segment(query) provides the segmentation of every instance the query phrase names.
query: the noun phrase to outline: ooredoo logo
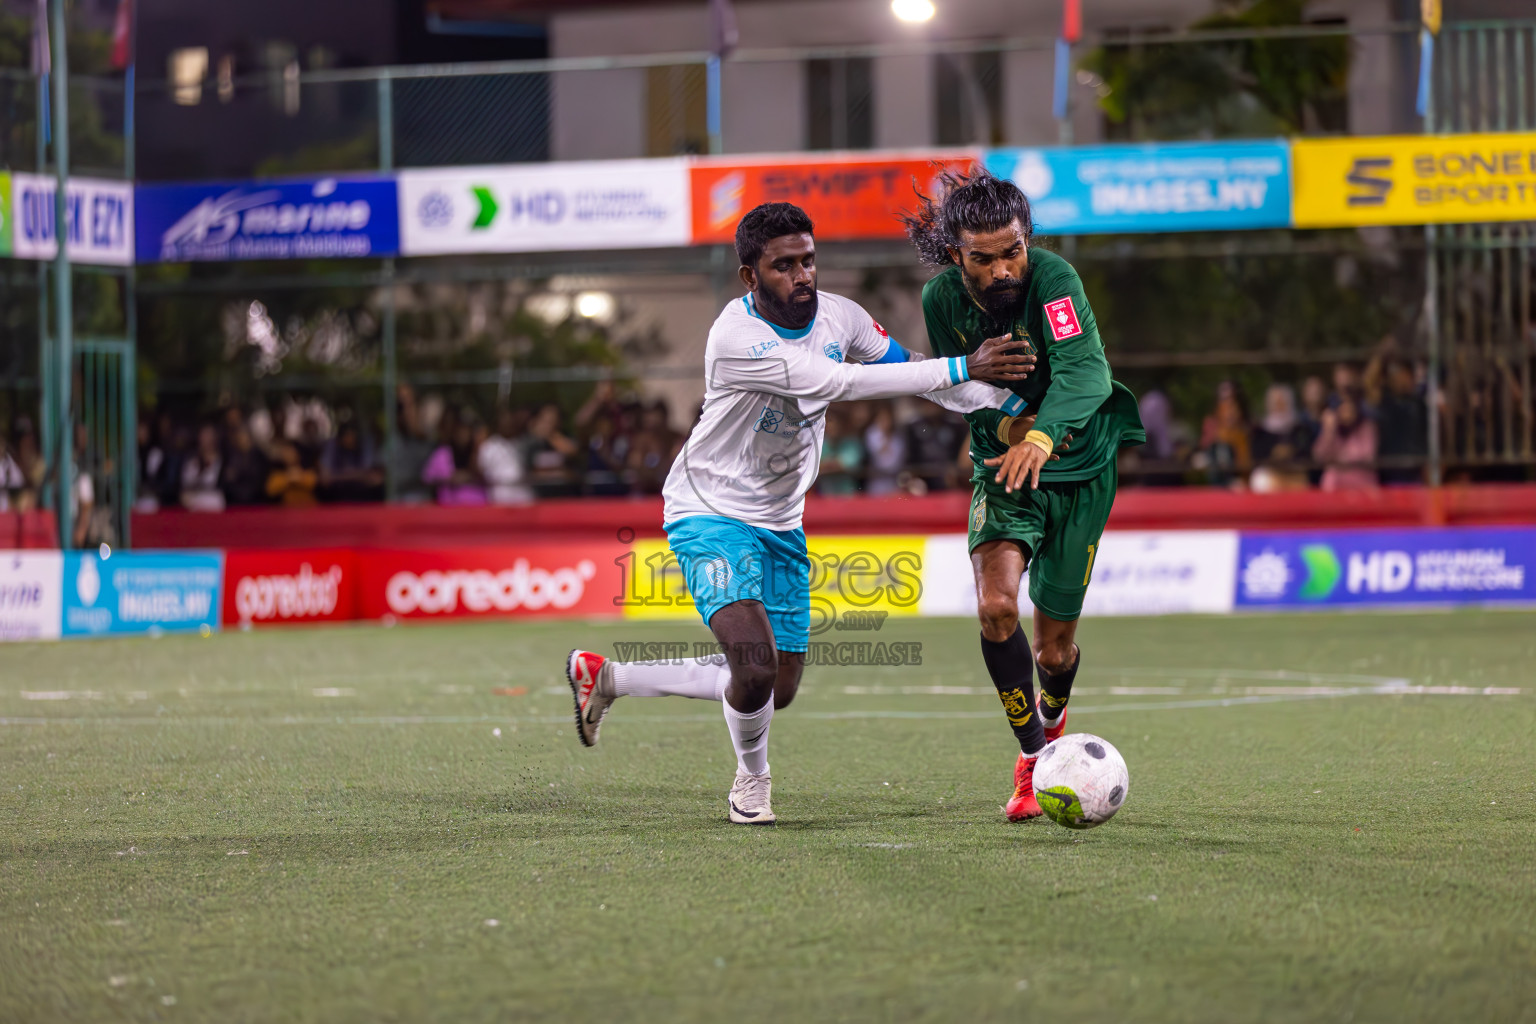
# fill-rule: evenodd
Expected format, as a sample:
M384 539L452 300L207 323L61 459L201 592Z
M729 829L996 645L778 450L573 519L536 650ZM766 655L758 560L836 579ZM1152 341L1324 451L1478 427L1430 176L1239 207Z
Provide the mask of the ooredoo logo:
M385 597L389 609L396 614L452 614L462 605L469 612L511 612L520 609L535 611L546 608L569 609L581 601L587 582L596 576L596 566L591 560L583 559L575 566L552 570L531 567L527 559L519 557L511 568L495 572L487 570L428 570L419 574L409 571L396 572L387 582Z
M296 575L247 576L239 580L235 590L235 607L241 622L317 617L331 615L337 609L340 586L344 576L342 566L332 565L324 573L316 573L306 561Z

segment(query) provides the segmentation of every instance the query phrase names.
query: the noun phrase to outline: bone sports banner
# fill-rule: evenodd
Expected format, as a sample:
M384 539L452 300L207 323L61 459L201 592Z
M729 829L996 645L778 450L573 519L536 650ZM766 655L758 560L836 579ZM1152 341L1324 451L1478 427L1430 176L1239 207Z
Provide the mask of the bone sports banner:
M1283 139L1224 143L1184 143L1066 148L1004 149L988 151L986 162L993 175L1014 180L1030 199L1036 228L1043 234L1075 234L1119 232L1257 229L1289 226L1290 214L1290 148Z
M281 181L154 185L141 185L135 190L137 259L139 263L268 259L312 259L395 255L399 252L396 183L390 176L357 175Z
M1294 165L1293 218L1297 228L1536 220L1536 133L1439 136L1390 136L1295 141L1292 145Z
M1461 528L1242 534L1237 570L1235 603L1238 608L1317 609L1342 606L1536 604L1536 528L1520 528Z
M66 192L67 255L75 262L100 265L128 265L133 262L134 216L134 190L130 182L104 179L71 177ZM57 188L55 177L16 172L10 176L10 202L7 208L0 193L0 254L5 254L3 239L8 239L15 258L52 260L57 252L55 199Z
M399 216L402 228L402 250L407 255L667 247L686 246L690 240L687 160L680 158L468 167L402 171L399 176Z
M693 242L697 244L729 243L734 240L736 227L742 216L756 206L768 202L791 202L804 209L813 222L818 240L901 238L905 233L899 214L916 206L915 187L932 196L937 175L942 169L966 170L979 160L979 153L946 151L929 154L782 156L752 160L696 160L691 169Z

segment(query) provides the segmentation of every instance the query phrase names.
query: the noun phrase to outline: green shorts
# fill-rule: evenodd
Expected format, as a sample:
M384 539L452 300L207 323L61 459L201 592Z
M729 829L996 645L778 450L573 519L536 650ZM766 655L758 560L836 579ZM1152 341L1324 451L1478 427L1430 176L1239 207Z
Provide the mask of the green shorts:
M1117 466L1112 460L1102 475L1084 481L1041 482L1039 489L1006 493L1002 485L993 482L994 471L989 469L984 479L975 481L969 520L968 551L994 540L1012 540L1022 545L1029 573L1028 595L1033 604L1053 620L1073 621L1080 617L1098 546L1112 507L1118 481Z

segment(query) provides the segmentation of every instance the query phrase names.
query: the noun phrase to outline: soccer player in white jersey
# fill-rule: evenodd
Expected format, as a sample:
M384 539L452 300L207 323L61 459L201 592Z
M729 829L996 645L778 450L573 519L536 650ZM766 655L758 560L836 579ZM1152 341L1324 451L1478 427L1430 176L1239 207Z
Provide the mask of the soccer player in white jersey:
M723 657L621 663L584 649L571 652L566 665L581 742L594 745L604 716L619 696L683 696L720 701L739 765L728 800L729 821L741 824L773 823L767 743L773 711L791 703L799 683L809 640L809 563L801 519L805 495L816 479L823 442L825 410L830 402L921 395L961 412L1004 405L1011 393L981 381L1013 382L1026 377L1034 361L1011 336L990 339L970 356L928 361L893 342L865 310L845 297L817 291L813 224L802 210L789 203L768 203L749 211L737 227L736 248L746 295L727 304L710 331L706 351L706 390L703 414L673 465L664 488L664 529L695 604L723 650Z

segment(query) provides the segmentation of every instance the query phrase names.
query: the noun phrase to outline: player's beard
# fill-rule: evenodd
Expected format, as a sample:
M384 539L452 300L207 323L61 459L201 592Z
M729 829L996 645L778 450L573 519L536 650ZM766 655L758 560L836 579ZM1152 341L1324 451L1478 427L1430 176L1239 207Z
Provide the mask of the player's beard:
M790 330L799 330L805 328L813 321L818 311L819 295L815 286L799 286L792 291L787 302L782 302L766 289L760 289L754 294L759 314L771 322ZM806 295L810 298L797 301L797 297Z
M988 314L1000 328L1011 328L1018 314L1022 311L1025 295L1025 282L1022 278L995 283L985 289L961 267L967 290L972 297Z

